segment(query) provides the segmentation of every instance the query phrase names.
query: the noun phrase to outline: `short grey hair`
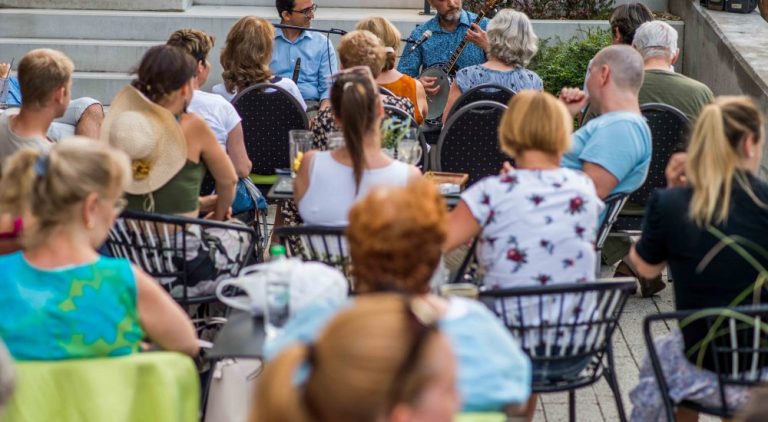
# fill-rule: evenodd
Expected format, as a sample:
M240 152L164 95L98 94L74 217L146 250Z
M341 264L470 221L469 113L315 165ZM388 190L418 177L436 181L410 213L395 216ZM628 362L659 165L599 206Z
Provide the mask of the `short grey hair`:
M644 76L644 62L642 57L637 50L627 45L614 45L604 48L597 53L593 59L592 66L596 68L607 65L610 70L611 76L617 88L634 93L636 95L638 94L642 85Z
M650 21L642 24L636 31L632 46L639 51L645 60L653 58L662 58L671 60L677 52L678 33L672 26L665 22L661 21Z
M499 60L508 65L526 66L538 50L538 38L534 32L529 18L523 13L510 9L503 9L488 23L487 31L490 47L489 56Z

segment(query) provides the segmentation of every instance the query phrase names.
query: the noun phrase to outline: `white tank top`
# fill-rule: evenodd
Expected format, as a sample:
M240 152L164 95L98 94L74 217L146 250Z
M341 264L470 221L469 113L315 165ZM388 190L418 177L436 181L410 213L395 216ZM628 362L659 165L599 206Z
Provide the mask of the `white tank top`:
M299 212L305 224L310 225L345 226L348 222L348 213L353 204L359 199L364 197L371 188L382 185L395 186L404 186L408 183L409 166L399 161L394 161L388 166L377 169L368 169L363 171L359 191L356 195L353 169L334 160L330 151L316 153L311 164L308 190L298 204Z

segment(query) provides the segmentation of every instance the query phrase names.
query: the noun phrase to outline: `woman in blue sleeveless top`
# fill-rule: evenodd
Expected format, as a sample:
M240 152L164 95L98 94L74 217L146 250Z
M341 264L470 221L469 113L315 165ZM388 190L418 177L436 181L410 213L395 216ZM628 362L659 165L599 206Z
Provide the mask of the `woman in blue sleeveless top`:
M49 360L117 356L137 352L145 335L164 349L197 355L198 347L194 327L184 312L152 278L125 260L100 256L95 249L104 242L111 227L124 206L123 190L130 178L129 163L125 155L93 140L82 138L72 138L60 142L48 153L22 149L4 163L0 187L0 212L24 216L23 250L0 257L0 308L5 316L0 321L0 336L16 360Z

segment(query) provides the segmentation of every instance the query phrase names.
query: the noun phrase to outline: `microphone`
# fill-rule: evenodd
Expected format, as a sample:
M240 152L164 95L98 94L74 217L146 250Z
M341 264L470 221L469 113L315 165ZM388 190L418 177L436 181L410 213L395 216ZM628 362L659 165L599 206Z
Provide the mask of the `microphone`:
M410 52L414 51L420 46L428 40L432 35L432 30L428 30L424 32L419 40L415 42L415 44L411 47Z
M298 82L300 72L301 64L301 57L297 58L296 63L294 67L292 78L293 82L296 83Z

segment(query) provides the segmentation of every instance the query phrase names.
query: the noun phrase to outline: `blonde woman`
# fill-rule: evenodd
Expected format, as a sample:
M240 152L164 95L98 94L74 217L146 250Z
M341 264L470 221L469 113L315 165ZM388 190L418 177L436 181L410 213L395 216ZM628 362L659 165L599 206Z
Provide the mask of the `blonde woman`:
M429 304L420 299L391 294L379 294L358 298L354 305L338 314L313 343L293 343L267 365L259 386L251 422L271 421L308 422L354 421L359 422L400 421L417 421L450 422L458 410L460 401L456 386L457 364L448 338L438 330L435 312ZM309 373L300 384L294 383L303 364L307 366Z
M211 90L230 101L240 92L252 85L263 83L271 83L288 91L306 111L306 105L297 85L290 79L273 75L269 67L272 56L275 35L274 28L270 22L265 19L254 16L245 16L236 22L230 30L220 57L220 62L224 70L222 76L224 83L215 85Z
M196 355L199 347L193 325L184 312L152 278L126 260L100 256L94 249L102 244L125 203L122 195L131 178L130 165L126 155L103 144L84 138L71 138L56 144L49 153L24 149L11 156L5 164L0 186L0 213L26 216L23 237L24 250L0 257L0 266L3 270L3 287L0 291L0 306L8 317L0 319L0 336L16 360L50 360L117 356L138 352L145 335L165 349Z
M380 74L376 78L377 84L398 96L408 98L415 105L414 116L417 123L421 124L428 113L428 104L425 90L420 81L400 72L396 68L397 55L401 48L401 34L390 21L382 17L368 17L357 24L356 29L369 31L378 37L386 48L386 60Z
M681 174L679 157L669 164L668 183L675 188L654 192L647 204L642 237L630 252L630 258L641 276L649 278L657 276L668 266L674 279L676 309L682 310L735 306L753 302L750 294L740 302L739 295L751 291L758 276L758 270L731 248L727 247L715 255L705 259L717 246L720 240L714 233L741 238L753 243L745 248L762 266L768 265L768 260L758 251L768 249L768 185L756 177L762 161L764 143L764 117L749 97L720 97L712 104L705 106L697 120L687 153L687 161ZM696 402L706 406L719 406L719 392L712 360L706 356L701 369L685 358L685 353L706 335L707 327L695 322L658 340L656 345L664 372L676 376L667 378L671 396ZM663 419L663 407L652 369L647 362L641 371L639 383L630 396L634 404L632 417L634 421ZM748 399L744 390L730 390L728 405L737 408Z
M506 87L515 92L527 89L542 91L543 87L543 82L537 74L525 68L538 50L538 38L534 32L530 20L524 13L509 9L503 9L488 24L487 33L490 46L488 53L488 59L485 63L460 69L451 87L443 116L443 123L447 120L449 112L458 98L465 92L474 86L491 83Z

